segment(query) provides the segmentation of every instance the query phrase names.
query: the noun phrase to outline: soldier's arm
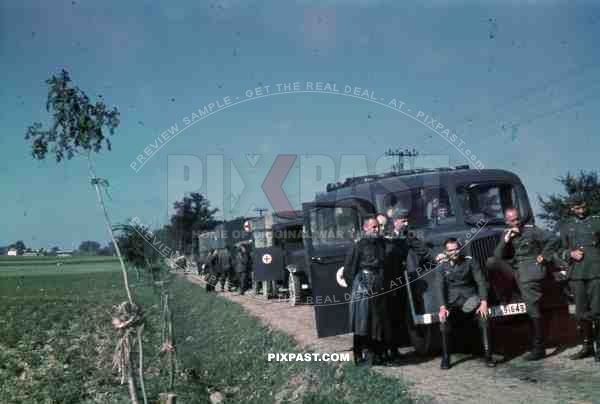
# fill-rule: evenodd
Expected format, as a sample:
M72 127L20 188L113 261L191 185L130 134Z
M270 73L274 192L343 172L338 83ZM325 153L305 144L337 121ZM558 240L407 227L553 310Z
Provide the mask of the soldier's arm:
M478 294L481 300L488 300L488 287L487 280L477 261L472 259L470 262L470 267L478 289Z
M571 246L566 223L560 224L560 245L558 249L555 254L555 262L560 263L568 264L571 260L570 256Z
M346 257L344 265L344 270L342 276L348 286L351 285L354 277L359 256L359 243L353 243L353 244L349 253Z
M594 215L596 216L592 216L592 227L594 242L594 244L596 248L600 248L600 216Z
M559 237L547 230L538 229L538 233L541 240L544 246L541 254L546 261L555 262L555 254L560 251L561 245L561 241Z
M494 250L493 256L498 259L503 259L507 258L507 248L508 246L504 239L504 235L505 233L503 232L499 243Z

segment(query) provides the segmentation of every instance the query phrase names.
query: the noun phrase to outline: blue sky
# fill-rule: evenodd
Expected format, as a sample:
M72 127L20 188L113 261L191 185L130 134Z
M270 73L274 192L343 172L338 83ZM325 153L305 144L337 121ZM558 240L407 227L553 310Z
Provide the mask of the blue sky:
M466 164L466 159L456 148L413 118L368 100L321 93L290 93L240 103L203 119L169 141L137 173L129 166L147 146L174 124L183 127L183 118L225 97L245 99L246 90L286 83L324 82L370 90L385 104L395 98L414 111L422 110L457 135L485 167L512 170L522 178L534 203L536 195L559 191L554 179L569 171L598 169L600 57L593 40L600 37L600 5L590 1L536 1L527 5L506 1L319 1L116 2L66 1L5 1L0 1L0 177L3 183L0 246L20 239L35 247L76 247L82 239L108 240L83 161L72 160L60 165L32 160L24 136L26 126L35 121L47 122L45 79L64 68L70 71L76 84L91 96L98 94L121 111L122 122L113 140L114 152L97 156L97 171L111 182L109 207L116 222L135 216L148 225L165 222L171 202L183 188L172 188L182 174L169 172L169 160L182 162L182 155L193 155L202 161L203 172L193 171L201 192L215 196L220 182L225 194L215 205L225 206L227 215L245 214L252 206L272 208L260 186L278 154L328 155L339 170L342 155L365 155L371 167L388 147L412 146L426 153L448 156L453 163ZM294 208L317 188L315 180L302 175L298 158L283 187ZM246 185L232 213L228 205L230 181L239 188L240 180ZM224 171L207 170L207 155L223 155ZM262 154L254 168L245 157L248 153ZM222 182L219 175L229 179L232 161L240 177ZM354 170L345 164L344 174Z

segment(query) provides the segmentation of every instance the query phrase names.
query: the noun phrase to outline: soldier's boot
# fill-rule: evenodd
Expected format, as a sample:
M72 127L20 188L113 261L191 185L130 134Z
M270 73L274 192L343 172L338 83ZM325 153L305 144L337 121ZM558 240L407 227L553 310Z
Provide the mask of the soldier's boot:
M364 356L363 351L366 346L366 337L354 334L353 339L353 350L354 362L357 366L365 364L366 360Z
M595 353L594 355L595 359L596 362L600 362L600 320L595 320L593 324L594 340L593 344Z
M532 328L533 332L532 339L532 350L524 358L524 360L529 361L535 361L540 360L545 358L545 348L544 337L543 322L541 318L532 319Z
M442 351L442 357L440 367L441 369L446 370L450 368L450 358L449 339L450 335L449 330L447 325L444 321L440 326L441 333Z
M376 350L375 342L372 338L368 337L363 337L364 344L362 348L363 361L360 363L365 366L370 367L375 363L376 358L376 354L375 350Z
M579 351L569 357L572 360L577 360L585 358L594 355L593 336L593 326L592 322L588 321L579 321L577 325L577 333L582 343L581 348Z
M400 354L396 345L393 344L388 347L387 354L387 360L388 360L390 364L397 364L400 362L401 358Z
M374 352L372 364L375 365L382 365L385 363L385 359L386 347L382 342L378 341L374 341L373 348L373 352Z
M482 333L482 339L484 351L484 356L485 362L487 367L496 367L496 362L493 357L493 353L490 336L491 336L489 321L486 319L480 318L480 325Z

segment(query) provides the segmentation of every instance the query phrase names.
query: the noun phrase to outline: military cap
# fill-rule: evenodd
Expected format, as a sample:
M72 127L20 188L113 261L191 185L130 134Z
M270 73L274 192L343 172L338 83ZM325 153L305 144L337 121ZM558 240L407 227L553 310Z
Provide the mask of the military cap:
M586 199L584 195L580 193L579 193L572 195L568 200L568 204L572 207L586 205Z

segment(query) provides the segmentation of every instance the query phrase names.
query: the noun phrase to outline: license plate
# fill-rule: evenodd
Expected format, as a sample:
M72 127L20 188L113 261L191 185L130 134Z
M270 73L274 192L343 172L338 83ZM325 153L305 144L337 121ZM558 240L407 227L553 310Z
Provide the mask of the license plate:
M512 304L495 306L490 309L490 314L495 317L496 316L503 316L523 314L527 313L527 307L525 303L514 303Z

